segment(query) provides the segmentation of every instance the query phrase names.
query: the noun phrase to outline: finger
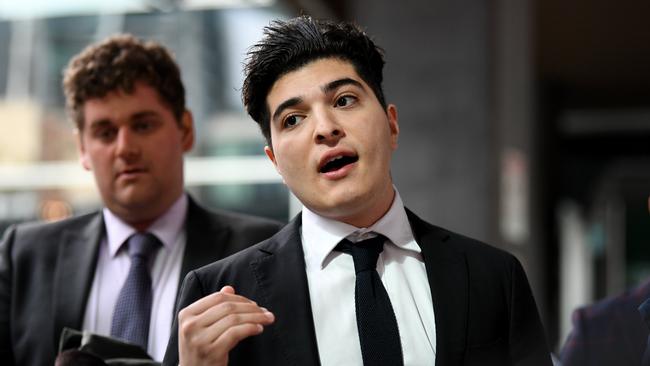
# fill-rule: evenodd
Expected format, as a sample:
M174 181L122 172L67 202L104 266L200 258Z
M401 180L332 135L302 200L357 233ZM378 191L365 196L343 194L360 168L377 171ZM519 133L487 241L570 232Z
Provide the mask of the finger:
M206 333L211 333L214 335L220 336L227 333L229 329L240 325L249 323L252 324L258 324L262 326L272 324L275 320L274 314L263 308L263 311L250 313L251 312L239 313L229 313L218 321L210 324L206 330Z
M219 291L223 293L235 294L235 290L232 286L226 285L228 286L225 286Z
M246 324L258 326L259 324L260 327L271 324L274 320L273 314L267 312L265 313L248 313L230 314L219 321L188 335L188 339L195 344L210 344L218 340L223 337L229 337L230 331L233 328L237 328Z
M220 355L224 355L235 347L242 340L262 333L264 329L263 325L251 323L244 323L229 328L226 332L213 343L214 348L218 352L224 352Z
M183 309L179 312L179 316L185 313L185 315L196 315L201 313L214 306L219 304L223 302L234 302L251 303L255 304L255 302L245 297L238 295L220 291L213 293L202 298L189 305Z
M240 336L245 336L238 332L233 333L230 329L247 329L252 332L252 328L248 327L241 327L248 324L252 326L259 327L273 323L274 319L274 315L264 308L262 312L259 311L251 313L247 312L239 313L230 313L221 319L206 326L203 326L203 322L200 324L193 318L188 321L183 323L179 328L179 337L190 345L192 348L205 350L206 347L210 348L212 344L222 339L222 344L230 345L235 344L228 338L235 336L237 341L241 339ZM201 318L207 314L205 313L200 316ZM253 332L252 334L257 334L260 332Z
M235 302L228 301L217 304L201 313L187 316L179 319L183 327L189 328L188 331L195 332L202 328L208 327L215 323L222 321L222 319L231 315L256 314L262 314L268 311L253 303Z
M248 323L246 324L242 324L232 328L228 334L221 338L208 343L204 343L196 342L182 346L184 353L189 354L193 353L201 360L205 361L214 360L226 360L230 351L242 340L248 337L259 334L264 331L262 326ZM191 362L187 362L187 364L194 364Z

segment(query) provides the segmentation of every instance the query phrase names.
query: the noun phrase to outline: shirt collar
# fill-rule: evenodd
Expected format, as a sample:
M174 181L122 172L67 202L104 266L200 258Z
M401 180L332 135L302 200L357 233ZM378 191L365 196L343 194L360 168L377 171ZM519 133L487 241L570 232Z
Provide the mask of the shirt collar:
M368 228L358 228L354 226L318 215L304 206L302 212L302 235L304 243L305 260L310 262L312 266L322 268L326 266L326 258L341 240L353 234L364 240L369 232L375 232L383 235L400 248L420 253L421 251L414 238L399 192L395 188L395 197L388 212L376 222Z
M163 215L154 221L147 231L155 235L162 243L164 248L171 250L175 244L184 224L188 206L188 197L183 193ZM106 238L111 258L115 257L122 245L136 230L118 217L107 208L103 208L103 216L106 228Z

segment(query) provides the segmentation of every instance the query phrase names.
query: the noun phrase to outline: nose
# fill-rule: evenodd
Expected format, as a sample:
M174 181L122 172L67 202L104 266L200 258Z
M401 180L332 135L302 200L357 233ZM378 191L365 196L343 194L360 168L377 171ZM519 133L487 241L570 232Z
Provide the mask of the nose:
M116 150L117 156L128 161L133 160L138 157L140 150L137 143L136 138L131 130L127 127L123 127L118 130L116 141Z
M316 119L316 125L314 133L316 143L335 143L346 135L343 128L333 113L323 112L315 112L312 117Z

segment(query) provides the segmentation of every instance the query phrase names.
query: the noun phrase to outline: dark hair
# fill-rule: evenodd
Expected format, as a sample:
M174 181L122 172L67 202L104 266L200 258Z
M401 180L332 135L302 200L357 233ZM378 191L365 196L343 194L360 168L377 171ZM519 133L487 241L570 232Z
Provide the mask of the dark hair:
M133 93L135 82L143 82L158 91L162 101L170 108L179 124L185 109L185 92L180 75L180 71L169 51L159 43L139 40L130 35L117 35L108 38L99 43L88 46L71 60L64 71L63 86L68 110L78 129L82 130L84 125L83 112L83 105L89 99L105 97L109 92L119 90L128 93Z
M382 49L375 45L369 36L358 27L349 23L317 20L307 16L302 16L286 21L274 21L264 29L264 38L250 49L244 69L245 75L242 91L243 102L249 115L258 123L267 142L271 147L270 114L266 100L267 94L275 82L282 76L318 59L334 57L350 62L358 74L371 88L382 106L386 108L382 86L384 61Z

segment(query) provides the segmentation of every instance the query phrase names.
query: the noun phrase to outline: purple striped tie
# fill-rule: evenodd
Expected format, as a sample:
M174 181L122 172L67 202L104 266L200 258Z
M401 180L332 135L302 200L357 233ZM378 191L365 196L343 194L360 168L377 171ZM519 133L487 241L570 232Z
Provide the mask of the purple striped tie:
M151 233L136 233L127 240L129 255L131 259L131 265L128 275L120 292L114 310L111 331L111 336L118 338L133 344L140 345L146 352L147 346L153 294L151 276L149 272L149 260L161 244L159 240Z

